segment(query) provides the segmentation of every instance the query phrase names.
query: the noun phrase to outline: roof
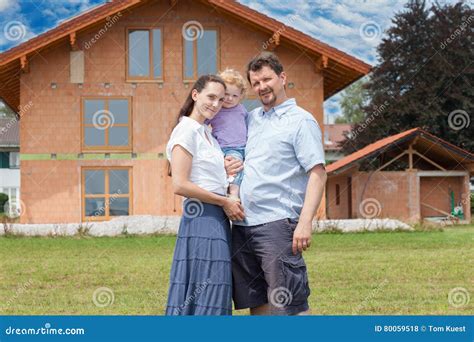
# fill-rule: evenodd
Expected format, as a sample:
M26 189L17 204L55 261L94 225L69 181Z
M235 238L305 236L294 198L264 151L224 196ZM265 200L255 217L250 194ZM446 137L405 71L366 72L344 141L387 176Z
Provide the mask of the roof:
M360 60L269 17L258 12L233 0L201 0L200 2L212 6L219 12L232 16L269 34L269 38L275 33L280 33L280 44L289 43L295 45L315 58L315 66L321 61L327 60L327 65L322 70L324 78L324 99L328 98L371 71L371 66ZM26 57L27 59L43 49L62 40L67 40L71 34L78 34L90 27L121 11L130 10L135 6L146 4L148 0L115 0L99 6L63 22L54 28L0 54L0 96L14 111L19 111L20 99L20 88L21 58ZM179 2L167 0L170 6L179 6Z
M416 138L418 138L414 146L417 151L423 154L429 153L440 158L448 158L454 160L458 163L474 163L474 155L468 151L458 147L444 140L439 138L420 128L414 128L395 135L390 136L372 143L357 151L327 166L326 169L328 174L339 174L350 168L356 164L368 158L389 150L406 146Z
M19 124L18 120L14 117L0 117L0 147L19 147L20 143L19 140Z
M324 124L324 146L325 150L330 151L338 151L343 148L337 143L344 141L345 139L344 133L351 131L351 124Z

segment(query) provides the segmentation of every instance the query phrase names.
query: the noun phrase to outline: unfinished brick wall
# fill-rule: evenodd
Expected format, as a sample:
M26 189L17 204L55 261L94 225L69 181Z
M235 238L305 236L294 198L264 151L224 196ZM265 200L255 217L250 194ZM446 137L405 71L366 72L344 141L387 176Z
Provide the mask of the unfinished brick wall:
M130 96L132 100L133 153L164 153L166 144L180 107L190 89L182 82L182 41L181 30L184 23L190 20L197 20L204 26L218 27L220 35L220 52L221 68L232 67L244 72L248 60L262 50L263 43L271 37L238 20L223 15L196 1L182 0L169 12L169 2L152 2L123 14L108 32L89 48L85 50L85 76L82 88L70 83L69 68L71 46L66 40L30 59L30 72L21 75L21 104L25 107L29 102L31 107L21 118L21 154L81 153L80 104L81 96ZM26 214L20 217L21 223L44 223L77 222L81 216L80 166L120 165L133 167L133 214L170 215L180 214L181 201L171 191L170 180L166 175L166 160L128 160L64 161L60 160L42 161L22 161L21 174L21 196L26 208ZM125 81L125 43L127 27L144 27L158 25L163 28L164 65L164 82L161 89L157 83L138 83L136 88ZM276 51L285 66L289 82L294 82L294 88L286 90L289 97L295 97L299 105L312 113L323 128L323 76L315 71L313 59L295 47L283 43ZM103 26L102 22L86 32L77 34L78 46L84 46ZM52 81L58 85L56 89L51 88ZM104 82L110 83L110 89L103 86ZM324 203L319 211L324 216Z
M348 219L350 215L351 208L349 208L349 197L351 196L351 192L348 181L349 177L345 176L339 176L335 177L329 177L326 188L326 195L327 205L326 210L327 218L332 219Z
M364 215L363 204L373 203L377 206L378 214L374 217L393 218L400 219L405 221L411 219L410 207L411 203L410 196L416 197L416 189L412 187L412 182L409 181L412 175L406 172L391 172L384 171L375 173L359 172L354 175L352 181L352 191L353 204L352 213L354 218L362 218L373 215L369 214Z
M454 191L455 205L461 202L463 187L463 177L421 177L420 182L420 190L421 214L422 218L433 216L447 216L422 204L424 203L447 213L451 213L451 198L450 191Z

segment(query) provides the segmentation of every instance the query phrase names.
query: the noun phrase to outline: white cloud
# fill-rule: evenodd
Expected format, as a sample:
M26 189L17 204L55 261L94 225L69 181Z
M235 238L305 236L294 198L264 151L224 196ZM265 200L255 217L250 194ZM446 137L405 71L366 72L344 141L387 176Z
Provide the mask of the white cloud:
M1 15L0 18L0 22L7 19L9 20L13 20L14 19L16 14L17 15L22 16L20 13L21 9L21 7L19 3L19 0L0 0L0 11Z
M314 25L317 29L317 30L321 35L325 35L330 34L332 37L337 36L346 37L353 33L353 29L349 26L328 19L323 17L317 17L314 21Z
M14 0L0 0L0 12L6 11L7 9L11 8L11 7L16 5L16 1Z
M91 4L90 0L74 0L48 1L38 2L38 4L33 3L35 9L41 13L47 26L39 28L37 26L36 31L32 31L28 18L23 13L18 0L0 0L0 52L8 49L32 38L43 32L55 27L60 23L89 9L97 5ZM16 35L13 40L5 33L5 29L7 29L12 22L20 22L25 30L21 35L22 39L17 39Z
M257 11L274 18L334 47L371 64L377 60L376 48L381 41L385 31L392 25L391 20L395 13L403 9L408 0L379 0L375 1L369 0L297 0L293 1L285 0L270 0L266 1L246 0L238 0L243 4L252 8ZM360 33L361 26L374 21L379 30L374 39L369 39ZM296 15L295 19L289 22L288 18L292 15ZM429 0L427 6L435 0Z
M21 8L17 0L0 0L0 11L2 15L0 17L0 52L8 49L13 45L17 45L37 35L30 29L29 21L21 12Z
M57 17L57 15L49 8L48 8L44 10L43 9L42 14L46 16Z
M342 21L355 24L364 22L367 18L359 13L356 12L351 9L345 4L336 4L333 9L332 14L334 18L335 19L339 19Z
M377 56L376 48L381 41L384 32L392 25L391 20L395 13L401 11L407 2L406 0L318 0L296 0L292 1L286 0L271 0L267 1L245 0L238 0L243 4L255 10L282 22L323 42L373 65L377 64ZM341 115L340 100L342 96L338 93L324 102L325 123L333 123L336 117ZM376 23L369 28L377 28L376 37L372 39L361 32L361 28L368 23ZM429 0L426 7L429 7L434 0ZM288 18L295 15L290 22ZM365 32L370 35L370 30ZM287 14L290 10L291 14Z

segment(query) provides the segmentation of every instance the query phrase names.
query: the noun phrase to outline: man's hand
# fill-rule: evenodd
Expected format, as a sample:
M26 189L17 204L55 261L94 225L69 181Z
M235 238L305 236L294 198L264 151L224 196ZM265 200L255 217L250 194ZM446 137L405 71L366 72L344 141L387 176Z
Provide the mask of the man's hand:
M227 156L224 161L225 165L226 172L228 176L233 176L239 172L243 169L243 162L231 156Z
M244 213L244 209L240 202L236 201L233 200L228 198L225 201L223 208L224 211L229 218L230 220L237 221L242 221L245 217Z
M294 256L297 252L301 253L311 246L312 222L299 221L296 228L294 232L293 238L292 249Z

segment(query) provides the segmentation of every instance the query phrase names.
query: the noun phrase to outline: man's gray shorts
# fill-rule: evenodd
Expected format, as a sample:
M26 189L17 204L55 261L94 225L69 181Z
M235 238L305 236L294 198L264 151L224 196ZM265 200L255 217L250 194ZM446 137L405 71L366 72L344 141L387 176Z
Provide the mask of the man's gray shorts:
M293 255L292 248L293 233L298 223L285 219L254 226L243 226L233 225L232 230L232 251L233 295L235 309L254 308L267 303L271 304L271 314L278 315L293 315L308 310L308 297L310 293L306 266L301 253Z

